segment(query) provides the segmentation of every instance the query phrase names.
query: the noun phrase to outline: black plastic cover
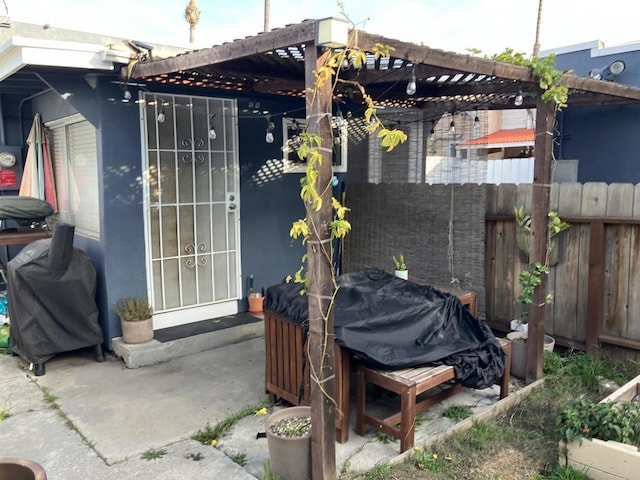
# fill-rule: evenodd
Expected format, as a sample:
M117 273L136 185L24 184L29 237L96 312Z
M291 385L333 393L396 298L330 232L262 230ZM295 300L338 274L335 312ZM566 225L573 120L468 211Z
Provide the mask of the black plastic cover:
M45 362L55 354L101 344L103 340L103 334L98 322L98 309L95 302L96 282L95 268L87 255L73 246L74 226L57 224L52 238L35 241L24 247L20 253L7 264L8 288L7 292L9 313L11 325L9 344L12 351L33 364Z
M339 288L335 299L334 322L336 341L351 351L361 362L377 368L398 369L420 366L446 364L454 367L457 380L465 386L475 388L485 388L497 382L503 376L505 365L505 354L486 322L472 316L455 295L443 292L427 285L422 285L400 279L379 269L366 269L342 275L338 278ZM301 325L307 325L308 297L300 295L301 286L297 284L281 284L267 288L264 308L276 312Z
M2 196L0 199L0 219L31 220L39 220L46 218L54 213L53 209L49 203L43 200L31 197L11 196Z

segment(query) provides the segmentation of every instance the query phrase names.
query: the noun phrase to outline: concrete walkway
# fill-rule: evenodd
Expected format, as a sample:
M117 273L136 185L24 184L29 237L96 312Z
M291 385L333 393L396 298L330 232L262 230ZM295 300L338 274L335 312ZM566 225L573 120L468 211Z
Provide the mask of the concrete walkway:
M216 449L191 440L191 436L208 425L213 426L245 407L265 400L264 383L264 338L256 338L136 369L126 368L122 360L109 354L105 363L95 363L92 351L81 351L58 355L46 363L46 375L37 378L25 369L29 366L16 356L0 355L0 407L12 415L0 424L0 457L26 458L42 464L50 480L97 479L149 479L206 478L232 480L262 478L264 464L269 459L266 438L256 438L257 433L265 431L265 416L249 416L238 422L229 435L221 439ZM399 453L399 442L382 443L373 431L363 438L351 431L348 443L336 445L337 466L354 471L367 470L379 462L393 460ZM441 416L445 407L454 404L469 405L474 412L485 411L498 402L498 387L480 391L469 390L451 398L426 413L427 420L416 431L416 445L423 444L454 425L453 421ZM151 449L164 449L167 453L159 459L145 460L140 456ZM234 463L230 457L244 456L244 467ZM352 404L351 425L355 422L355 408Z

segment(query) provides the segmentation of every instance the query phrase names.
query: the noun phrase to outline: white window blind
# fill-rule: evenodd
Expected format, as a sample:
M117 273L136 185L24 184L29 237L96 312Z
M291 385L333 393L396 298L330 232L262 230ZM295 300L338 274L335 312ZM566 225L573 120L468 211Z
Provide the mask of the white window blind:
M100 212L97 164L96 132L92 124L79 115L75 115L46 125L50 130L50 149L53 160L59 212L58 220L76 225L74 230L77 234L93 238L100 238Z

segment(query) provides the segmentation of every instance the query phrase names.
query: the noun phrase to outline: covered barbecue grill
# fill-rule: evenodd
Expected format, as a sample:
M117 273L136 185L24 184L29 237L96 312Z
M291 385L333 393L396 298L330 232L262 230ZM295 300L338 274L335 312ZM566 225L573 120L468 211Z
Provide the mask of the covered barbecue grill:
M11 329L9 346L12 351L35 365L35 375L45 374L44 363L56 354L91 346L95 347L97 361L104 361L102 348L103 334L98 322L98 309L95 302L96 282L95 268L87 255L73 246L74 226L66 224L57 224L52 239L37 240L28 245L13 259L8 263L8 300Z

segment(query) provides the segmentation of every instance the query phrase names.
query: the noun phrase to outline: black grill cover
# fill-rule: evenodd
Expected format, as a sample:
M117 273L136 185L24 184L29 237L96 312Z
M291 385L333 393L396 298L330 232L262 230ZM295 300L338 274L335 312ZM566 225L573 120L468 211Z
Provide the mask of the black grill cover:
M9 345L12 351L32 363L44 363L55 354L101 344L104 338L98 322L98 309L95 302L96 280L95 268L86 253L73 247L74 226L58 223L51 239L38 240L29 244L13 259L8 263L8 287L7 292L9 313L11 325Z
M389 369L398 369L429 365L447 364L454 367L457 380L465 386L475 388L485 388L495 383L502 377L505 366L505 354L486 322L473 317L456 296L437 290L429 285L421 285L397 278L393 275L378 269L366 269L342 275L338 279L339 288L335 299L334 322L336 342L349 349L362 362L374 367ZM296 284L281 284L267 288L264 307L282 315L299 324L306 325L308 314L307 297L299 294L301 286Z

